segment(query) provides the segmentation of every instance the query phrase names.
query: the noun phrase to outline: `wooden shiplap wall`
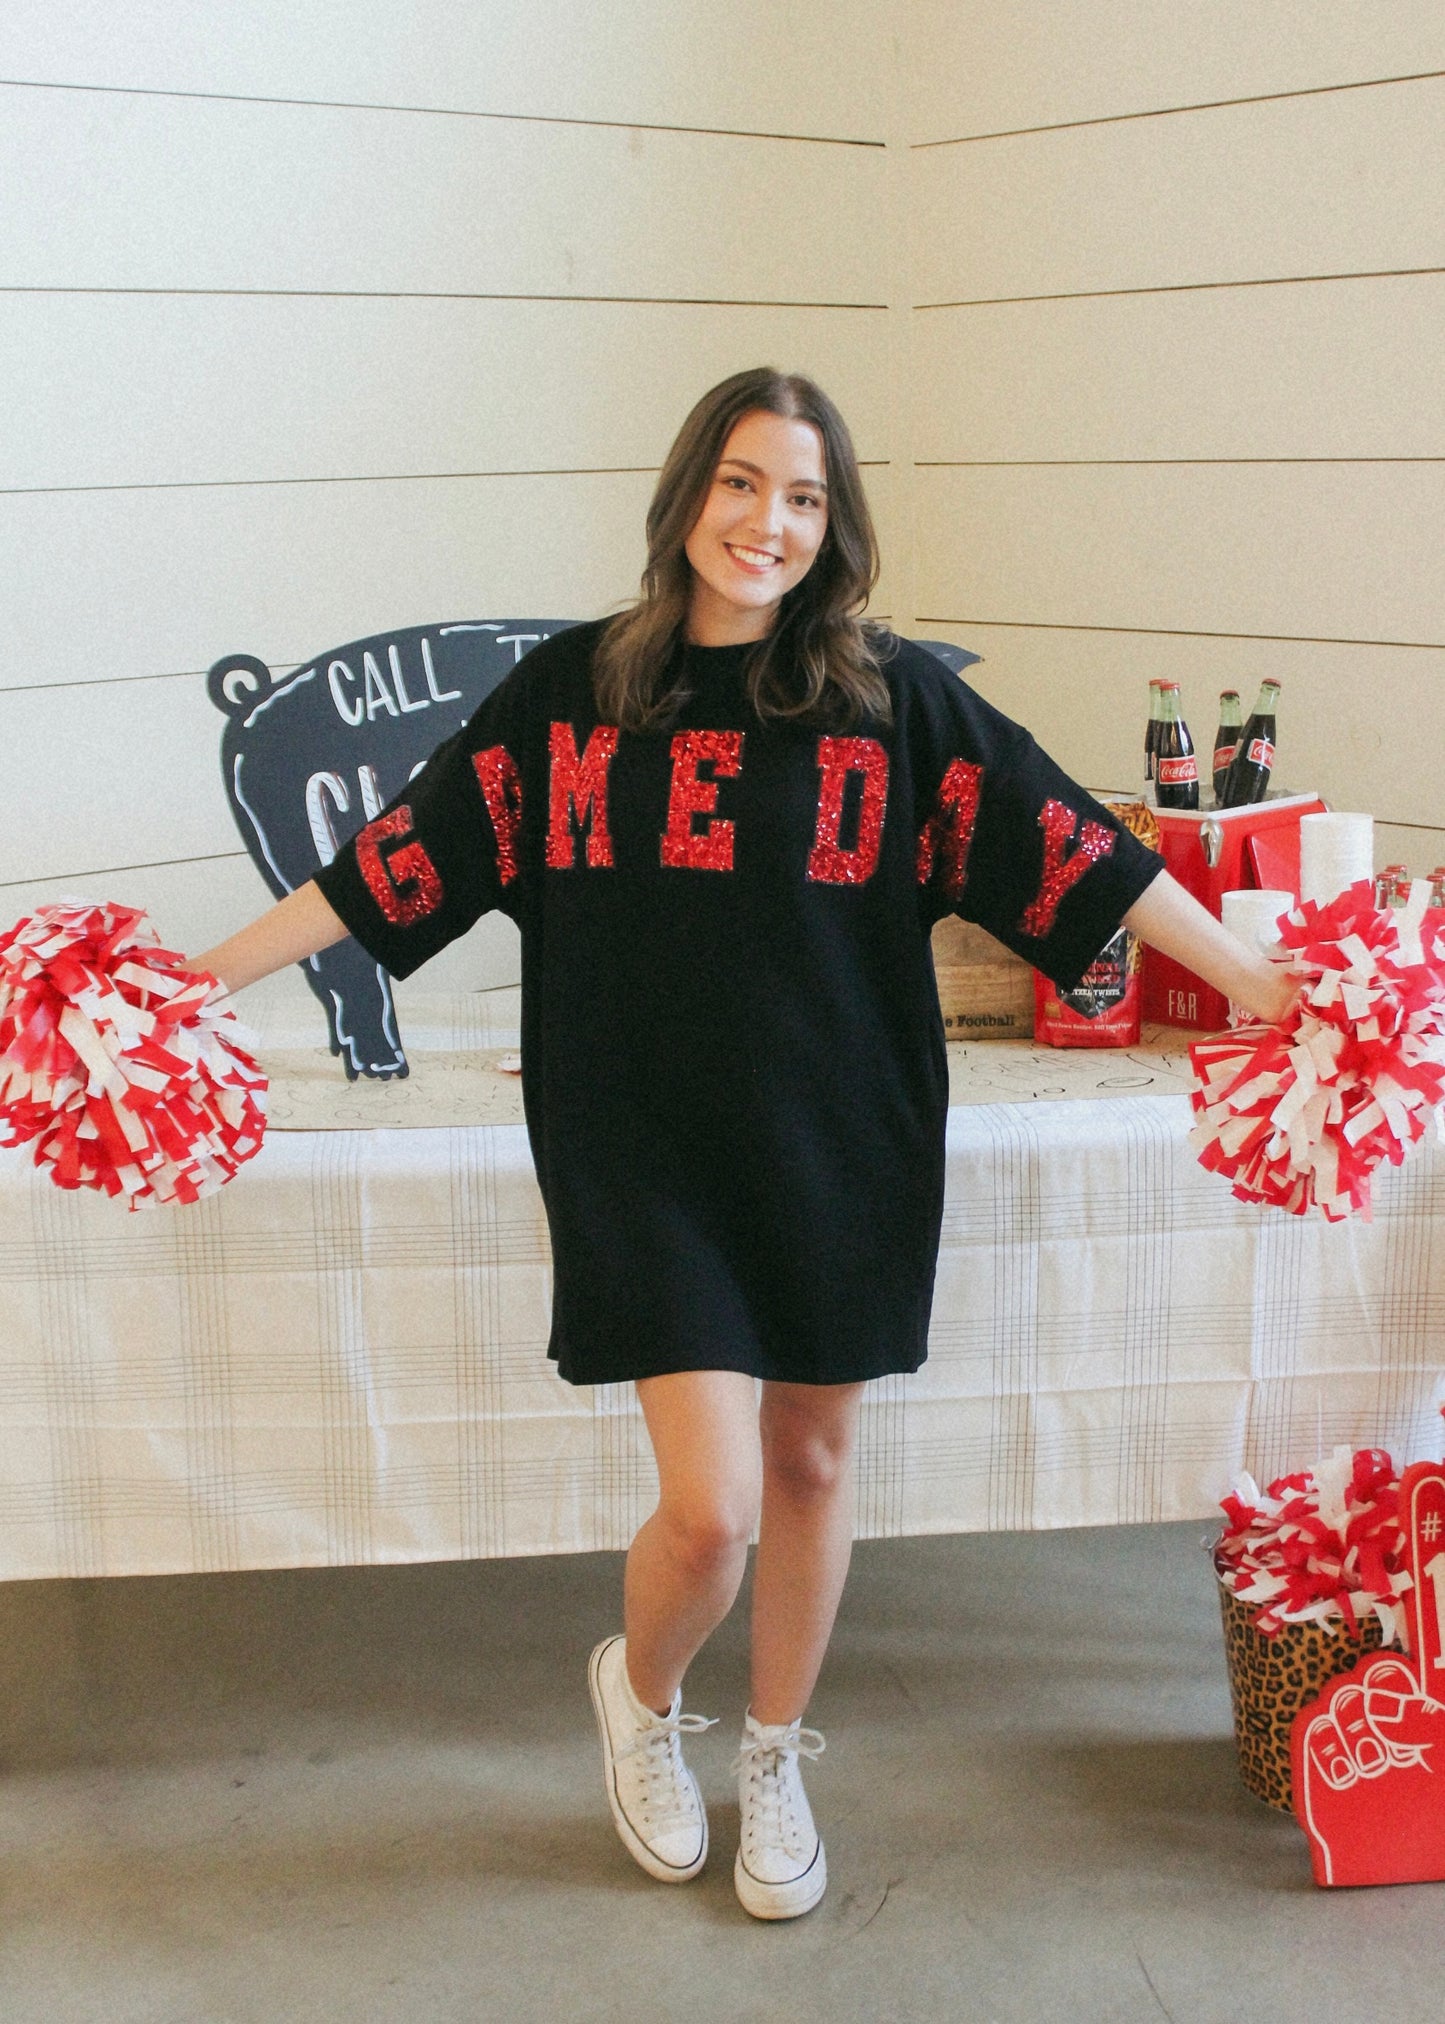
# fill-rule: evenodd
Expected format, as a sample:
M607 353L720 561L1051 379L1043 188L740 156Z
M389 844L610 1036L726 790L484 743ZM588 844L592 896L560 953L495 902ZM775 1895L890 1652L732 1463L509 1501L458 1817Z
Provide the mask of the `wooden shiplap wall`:
M1445 377L1439 368L1445 308L1445 14L1436 4L1177 7L1162 0L1069 0L1031 15L995 0L911 0L908 23L913 298L909 435L915 620L985 654L979 685L1032 725L1070 769L1099 784L1135 785L1149 676L1177 677L1198 743L1212 738L1219 688L1281 679L1280 779L1377 815L1381 857L1404 856L1419 871L1445 860L1445 562Z
M846 408L887 521L890 415L885 266L886 118L855 84L885 63L885 27L864 0L717 12L648 0L623 10L564 0L465 7L427 0L403 10L325 0L250 0L216 11L187 0L94 0L77 8L8 10L0 31L0 327L8 417L0 439L0 566L7 650L0 671L0 915L74 889L146 905L170 941L196 949L241 925L267 898L237 839L218 778L220 719L205 699L202 671L224 651L247 650L283 669L346 637L446 616L601 613L635 594L645 507L661 457L689 404L716 378L764 359L815 373ZM515 935L504 920L483 926L427 972L433 982L472 986L516 977Z

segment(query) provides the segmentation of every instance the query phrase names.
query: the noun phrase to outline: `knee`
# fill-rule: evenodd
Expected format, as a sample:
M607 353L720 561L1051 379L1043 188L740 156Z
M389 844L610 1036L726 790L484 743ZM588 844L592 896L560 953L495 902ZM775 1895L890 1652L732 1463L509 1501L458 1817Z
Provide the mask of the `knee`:
M753 1503L745 1497L705 1493L664 1499L659 1509L673 1553L697 1576L710 1574L746 1551L757 1515Z
M769 1480L795 1501L825 1499L834 1494L850 1472L853 1450L852 1438L835 1438L812 1428L790 1427L772 1430L764 1435L764 1467Z

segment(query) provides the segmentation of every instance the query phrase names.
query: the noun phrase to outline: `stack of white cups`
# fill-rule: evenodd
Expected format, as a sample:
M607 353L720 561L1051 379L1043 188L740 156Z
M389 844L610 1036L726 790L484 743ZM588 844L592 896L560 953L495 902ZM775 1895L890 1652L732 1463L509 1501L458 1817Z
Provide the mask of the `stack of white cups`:
M1358 880L1374 878L1373 818L1369 814L1332 812L1306 815L1300 821L1300 898L1324 906Z
M1324 906L1357 881L1373 878L1374 858L1373 818L1368 814L1328 812L1303 816L1300 823L1300 898ZM1278 948L1277 924L1281 915L1294 905L1294 894L1281 890L1234 890L1222 895L1221 914L1222 924L1247 946L1269 953ZM1230 1024L1237 1025L1251 1016L1231 1003Z
M1221 902L1222 925L1248 947L1268 954L1278 947L1277 925L1280 917L1294 905L1294 894L1283 890L1240 889L1224 892ZM1255 1016L1230 1002L1229 1023L1231 1027L1250 1021Z

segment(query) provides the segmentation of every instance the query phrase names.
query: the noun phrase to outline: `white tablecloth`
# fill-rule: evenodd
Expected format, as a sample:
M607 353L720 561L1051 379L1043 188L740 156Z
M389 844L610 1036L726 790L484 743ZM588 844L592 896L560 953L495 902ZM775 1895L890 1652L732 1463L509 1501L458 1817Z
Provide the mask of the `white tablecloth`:
M544 1359L550 1274L545 1225L522 1126L507 1122L436 1129L280 1130L227 1190L190 1210L127 1215L105 1200L61 1194L15 1153L0 1155L0 1578L418 1560L622 1547L653 1504L655 1481L631 1387L568 1388ZM929 1362L913 1377L878 1381L867 1390L857 1495L860 1536L1206 1517L1242 1465L1266 1477L1342 1443L1388 1445L1398 1458L1440 1451L1431 1395L1445 1348L1445 1152L1435 1145L1378 1185L1376 1222L1330 1226L1247 1209L1194 1163L1180 1094L967 1104L950 1111L947 1201Z

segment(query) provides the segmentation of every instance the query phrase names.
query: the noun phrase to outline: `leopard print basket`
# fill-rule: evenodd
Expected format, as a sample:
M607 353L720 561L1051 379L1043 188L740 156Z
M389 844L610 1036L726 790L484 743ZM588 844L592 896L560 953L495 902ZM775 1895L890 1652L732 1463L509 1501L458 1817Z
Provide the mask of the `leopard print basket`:
M1371 1615L1356 1637L1339 1627L1332 1635L1314 1623L1287 1624L1271 1639L1252 1627L1257 1605L1241 1602L1220 1580L1219 1587L1239 1769L1244 1786L1274 1809L1292 1811L1291 1728L1298 1709L1317 1696L1326 1683L1385 1642L1378 1620Z

